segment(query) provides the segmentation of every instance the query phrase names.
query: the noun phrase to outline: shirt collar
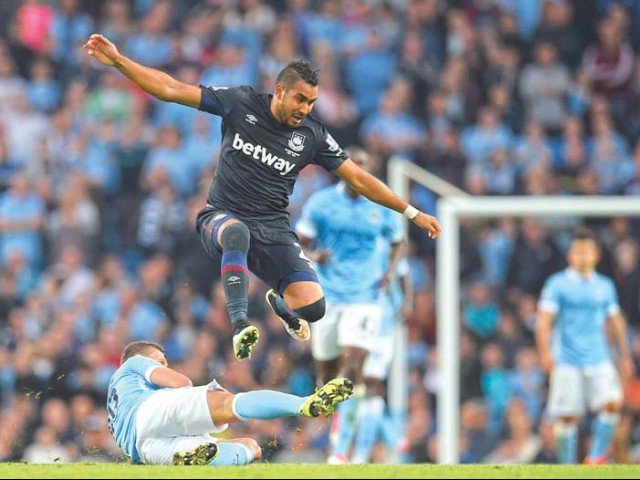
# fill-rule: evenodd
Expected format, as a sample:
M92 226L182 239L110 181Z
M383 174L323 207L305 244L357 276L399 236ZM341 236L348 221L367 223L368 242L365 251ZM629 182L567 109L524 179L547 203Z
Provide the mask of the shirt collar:
M570 267L569 266L566 270L567 274L570 278L577 279L586 280L590 281L591 280L595 277L595 271L592 272L586 277L576 270Z
M356 202L360 201L363 199L367 200L366 199L363 195L359 195L355 198L351 197L350 195L346 193L346 190L347 186L345 180L340 180L342 181L339 181L336 188L339 193L349 200Z

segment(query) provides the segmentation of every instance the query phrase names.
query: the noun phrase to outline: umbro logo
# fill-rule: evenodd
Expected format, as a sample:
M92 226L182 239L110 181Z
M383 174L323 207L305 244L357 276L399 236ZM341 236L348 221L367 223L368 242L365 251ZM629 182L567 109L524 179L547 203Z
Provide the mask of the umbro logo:
M212 220L215 221L219 220L227 216L227 214L226 213L222 213L214 216Z
M237 276L232 276L226 279L227 286L228 285L236 285L242 283L241 280L241 278Z
M245 120L246 121L251 124L254 125L257 123L257 117L251 114L247 114Z

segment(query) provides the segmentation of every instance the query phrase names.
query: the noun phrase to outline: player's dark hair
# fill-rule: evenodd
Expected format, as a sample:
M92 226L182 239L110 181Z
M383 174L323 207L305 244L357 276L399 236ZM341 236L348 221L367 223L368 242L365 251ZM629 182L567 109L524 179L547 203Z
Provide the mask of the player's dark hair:
M136 341L128 344L125 348L123 352L121 360L121 365L130 358L136 355L149 353L150 350L157 349L164 355L165 351L162 346L154 342L148 341Z
M594 233L590 229L583 227L578 227L573 231L572 238L573 241L578 240L591 240L597 244L598 242L596 237Z
M314 67L310 62L303 60L296 60L291 62L280 71L275 82L284 85L286 89L291 88L297 81L301 80L312 86L318 86L318 74L319 70Z

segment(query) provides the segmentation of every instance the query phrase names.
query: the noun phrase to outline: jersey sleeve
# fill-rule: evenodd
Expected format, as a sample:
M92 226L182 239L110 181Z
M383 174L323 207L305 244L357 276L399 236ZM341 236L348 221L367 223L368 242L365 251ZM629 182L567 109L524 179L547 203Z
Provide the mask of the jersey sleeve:
M318 234L318 224L320 213L320 197L317 195L313 195L305 204L302 211L302 214L296 225L296 233L303 236L314 240Z
M125 361L125 366L128 372L139 375L145 378L149 383L153 383L150 378L153 371L158 368L163 366L160 363L147 357L139 355L137 355Z
M247 86L233 87L224 87L206 86L200 85L202 95L199 110L207 112L224 118L232 109L252 88Z
M321 166L327 170L335 170L349 157L347 155L329 133L324 125L322 125L319 142L313 158L313 163Z
M617 291L614 282L610 279L608 279L608 292L607 315L610 317L619 314L621 310L620 309Z
M560 303L560 291L558 283L559 283L554 276L546 281L543 287L538 306L538 308L542 311L555 314L559 311Z

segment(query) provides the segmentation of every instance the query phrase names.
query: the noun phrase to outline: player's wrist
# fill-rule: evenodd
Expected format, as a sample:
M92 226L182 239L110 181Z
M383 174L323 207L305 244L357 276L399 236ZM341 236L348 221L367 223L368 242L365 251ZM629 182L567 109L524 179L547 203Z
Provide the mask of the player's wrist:
M125 67L124 66L126 58L125 56L119 53L117 53L115 57L112 59L113 63L113 67L114 67L119 70L123 70L121 69Z
M419 210L410 204L409 203L403 212L403 215L409 219L409 220L413 220L417 217L420 212Z

